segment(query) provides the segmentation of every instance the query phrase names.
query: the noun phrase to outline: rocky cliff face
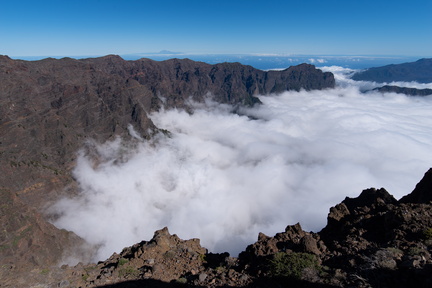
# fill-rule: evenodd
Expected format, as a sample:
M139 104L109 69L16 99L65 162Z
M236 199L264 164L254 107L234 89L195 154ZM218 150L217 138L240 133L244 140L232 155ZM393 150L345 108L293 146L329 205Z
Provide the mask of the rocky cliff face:
M158 130L146 115L163 106L168 109L175 107L187 108L187 102L190 98L201 102L206 96L222 103L251 105L258 102L257 94L278 93L286 90L313 89L321 89L333 87L335 83L332 73L323 73L307 63L280 71L272 71L266 72L236 63L225 63L213 65L187 60L174 59L161 62L144 59L133 61L125 61L117 56L78 60L65 58L60 60L48 59L33 62L13 60L5 56L0 56L0 107L1 165L3 169L0 178L1 186L19 194L25 202L35 204L39 207L52 197L47 192L63 187L65 183L73 182L68 173L74 164L76 150L89 138L99 141L105 141L117 135L128 135L128 125L132 125L134 129L144 137L149 137Z
M76 192L76 185L70 173L75 164L77 151L90 139L102 142L118 136L131 138L129 125L145 139L159 131L148 117L148 113L163 107L169 109L175 107L188 109L188 100L201 101L205 98L234 105L252 105L259 102L258 94L278 93L288 90L332 88L335 83L333 75L316 69L313 65L304 64L281 71L263 71L236 63L225 63L214 65L188 60L175 59L159 62L146 59L126 61L116 55L92 59L46 59L38 61L27 61L13 60L6 56L0 56L0 200L2 232L0 240L0 256L2 267L10 267L15 274L19 269L27 271L21 264L28 263L36 267L47 267L60 260L62 249L80 241L71 233L61 231L48 224L38 211L62 194L72 194Z

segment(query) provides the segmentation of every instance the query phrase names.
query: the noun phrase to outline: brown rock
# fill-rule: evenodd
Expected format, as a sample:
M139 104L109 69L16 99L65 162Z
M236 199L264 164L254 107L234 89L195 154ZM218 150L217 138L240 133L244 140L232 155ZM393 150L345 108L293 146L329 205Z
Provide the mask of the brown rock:
M7 262L26 258L29 264L38 266L48 262L54 263L59 258L58 251L66 250L70 242L65 240L66 231L56 231L39 213L60 196L77 194L77 186L71 173L76 163L77 151L84 147L97 158L97 154L87 145L88 139L103 142L120 136L131 140L130 126L142 137L146 139L159 131L146 115L163 107L170 108L176 107L188 109L186 102L190 97L201 102L206 96L222 103L252 105L259 102L257 95L261 93L280 92L290 89L321 89L335 86L332 73L323 73L310 65L301 65L277 72L266 72L236 63L225 63L214 65L188 60L173 59L160 62L145 59L126 61L117 56L111 55L99 58L78 60L69 58L34 61L13 60L6 56L0 56L0 189L18 197L20 204L6 196L0 198L0 206L12 204L17 215L26 215L33 219L26 223L19 216L10 218L2 213L1 226L10 225L15 227L5 231L0 240L5 249L0 249L0 258ZM30 222L34 224L33 232L40 231L37 237L22 237L15 241L14 237L26 231ZM17 250L26 252L23 257L11 257ZM47 228L51 233L43 233Z

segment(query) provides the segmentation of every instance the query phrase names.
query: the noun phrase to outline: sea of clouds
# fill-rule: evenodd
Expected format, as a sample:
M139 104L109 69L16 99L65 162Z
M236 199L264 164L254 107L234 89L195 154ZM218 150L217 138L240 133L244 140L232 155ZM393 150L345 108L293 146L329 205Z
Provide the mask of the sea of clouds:
M81 152L74 173L82 192L74 198L65 198L57 202L50 210L61 216L53 222L57 227L71 230L91 243L100 246L95 260L102 260L130 245L151 238L155 230L165 227L183 239L200 238L203 246L214 252L229 252L235 256L256 240L259 231L271 236L288 226L299 222L305 230L317 232L325 226L329 208L342 201L346 196L357 197L363 189L384 187L398 199L411 192L423 175L432 165L432 97L409 97L401 94L365 92L380 85L369 82L357 82L347 78L354 70L332 66L321 69L336 73L337 88L319 91L286 92L278 95L259 96L264 105L232 113L232 107L210 102L195 104L193 115L177 109L151 114L151 119L159 127L170 131L170 138L163 134L150 141L139 141L133 147L119 140L102 144L92 144L100 158L97 166L87 153ZM432 84L398 83L409 87L432 88Z

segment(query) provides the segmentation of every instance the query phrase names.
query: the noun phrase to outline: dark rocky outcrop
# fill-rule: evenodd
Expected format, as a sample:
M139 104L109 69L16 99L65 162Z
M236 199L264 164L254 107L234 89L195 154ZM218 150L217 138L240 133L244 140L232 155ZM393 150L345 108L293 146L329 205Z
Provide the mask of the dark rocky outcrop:
M421 180L416 186L412 193L409 194L403 197L398 201L401 203L430 203L432 200L432 169L429 169Z
M421 83L432 83L432 58L425 58L419 60L415 62L404 63L400 64L393 64L380 67L373 67L361 72L355 73L351 79L355 80L373 81L382 83L387 82L401 81L408 82L415 81Z
M427 96L432 95L432 89L419 89L406 87L402 87L390 85L385 85L385 86L374 88L373 91L377 91L383 93L389 93L389 92L414 96Z
M398 201L384 189L366 189L356 198L348 198L329 210L327 227L317 233L304 231L299 223L287 226L284 232L269 236L259 233L257 242L250 245L237 257L231 257L228 253L214 254L201 247L198 239L182 240L175 235L171 235L166 228L156 231L152 239L126 248L119 254L114 253L110 258L97 264L79 265L74 267L64 266L47 270L36 269L26 274L27 280L19 285L14 281L5 282L4 286L26 287L24 283L52 287L360 287L432 287L432 203L428 197L432 192L431 180L432 169L430 169L416 187L412 193Z

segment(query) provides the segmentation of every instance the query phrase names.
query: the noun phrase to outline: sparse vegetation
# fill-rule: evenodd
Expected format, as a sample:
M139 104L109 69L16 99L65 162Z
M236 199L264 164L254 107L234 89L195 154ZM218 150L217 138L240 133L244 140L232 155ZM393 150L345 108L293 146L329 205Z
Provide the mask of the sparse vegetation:
M120 258L118 262L118 266L122 266L127 263L129 262L129 260L124 258Z
M187 279L183 277L182 277L178 279L177 278L176 283L181 284L187 284Z
M224 266L219 266L215 268L215 269L218 274L226 272L227 268Z
M120 277L124 278L128 276L135 277L137 277L139 275L139 271L133 267L132 266L129 266L119 269L118 273Z
M426 240L432 240L432 228L428 228L423 231L423 235Z
M275 254L273 259L269 261L270 274L274 277L287 277L297 279L301 279L303 271L307 268L311 269L321 270L317 260L315 256L311 254L305 253L300 253L294 252L289 254L282 252Z
M13 246L16 247L21 239L26 238L28 236L32 229L32 227L28 227L13 238L12 243Z
M413 256L424 254L424 250L418 247L410 247L407 252L408 255Z
M175 252L170 250L171 251L168 251L162 256L166 259L171 259L175 257L176 255L176 253Z
M385 249L390 253L390 254L394 256L403 255L403 251L397 248L391 247L389 247Z
M10 246L8 245L0 245L0 251L2 251L10 248Z
M199 258L201 261L201 262L205 263L206 261L206 255L204 254L199 254Z

